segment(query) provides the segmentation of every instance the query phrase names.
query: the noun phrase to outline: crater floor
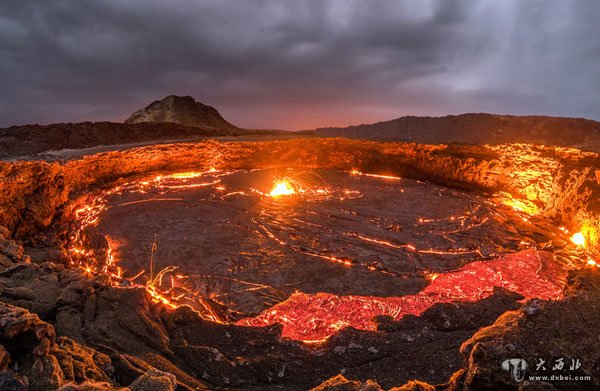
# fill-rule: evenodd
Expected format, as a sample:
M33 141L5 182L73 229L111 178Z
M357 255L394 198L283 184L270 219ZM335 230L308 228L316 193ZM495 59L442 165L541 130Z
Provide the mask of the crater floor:
M564 235L557 229L488 198L413 180L379 175L321 169L312 171L261 170L167 174L137 179L96 195L93 201L79 213L73 238L76 245L99 253L102 245L92 238L105 237L112 258L134 282L140 282L171 266L158 283L162 289L178 293L180 300L196 306L199 301L222 320L260 326L277 322L284 324L284 336L311 341L324 339L345 325L369 330L372 316L387 315L397 319L408 313L419 314L436 302L459 300L475 301L489 296L496 285L520 292L526 297L559 298L566 267L565 262L554 254L564 243ZM277 178L285 180L292 195L271 196L270 192Z

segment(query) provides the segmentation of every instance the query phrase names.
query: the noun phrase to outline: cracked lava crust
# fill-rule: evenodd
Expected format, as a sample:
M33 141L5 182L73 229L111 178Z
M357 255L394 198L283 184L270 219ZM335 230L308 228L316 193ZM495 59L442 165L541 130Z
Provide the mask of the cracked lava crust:
M323 341L343 327L375 330L374 316L386 315L398 320L407 314L419 315L435 303L481 300L491 295L495 286L515 291L526 298L559 299L570 260L564 250L573 246L564 232L504 203L511 200L501 194L488 198L419 181L387 175L329 170L240 170L224 171L212 169L204 172L163 173L139 178L93 195L89 204L79 208L71 237L73 258L85 267L100 270L110 264L127 283L147 285L170 305L189 304L210 320L250 326L283 324L283 337L315 343Z

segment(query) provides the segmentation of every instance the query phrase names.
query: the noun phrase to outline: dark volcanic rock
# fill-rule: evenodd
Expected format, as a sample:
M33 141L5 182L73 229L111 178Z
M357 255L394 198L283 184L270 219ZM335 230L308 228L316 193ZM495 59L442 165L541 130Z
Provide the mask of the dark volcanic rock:
M6 334L0 341L14 360L22 362L28 357L39 357L43 365L38 368L30 364L23 366L31 369L27 376L46 380L44 385L70 382L81 383L89 380L127 385L149 372L158 371L174 375L178 386L184 389L202 389L226 385L233 389L267 390L278 387L291 390L305 390L343 370L348 379L364 382L373 378L385 387L401 384L416 377L435 383L443 382L461 366L462 358L458 348L480 327L489 325L503 312L517 307L518 296L500 289L490 298L474 303L453 303L434 306L420 317L407 317L399 322L379 318L379 332L369 332L347 329L317 348L308 348L295 341L281 340L279 326L256 328L217 324L205 320L187 306L170 311L152 302L143 289L109 287L103 277L92 278L83 271L33 264L22 264L22 266L0 276L0 299L42 311L48 321L55 323L60 337L54 339L54 327L24 309L4 304L8 314L1 319ZM29 297L14 297L14 289L36 285ZM38 303L44 292L54 292L46 298L43 307ZM442 368L438 365L441 360L447 364Z
M7 391L27 391L28 389L27 385L27 381L22 377L10 371L2 371L0 374L0 390Z
M57 389L66 381L77 382L94 381L111 382L112 367L108 356L89 348L80 345L68 338L64 337L55 338L54 326L40 320L38 316L22 308L12 306L0 301L0 343L3 347L3 351L10 355L10 361L15 364L11 370L19 375L3 375L0 379L0 383L9 388L19 389L19 383L26 383L30 390L48 390Z
M144 123L84 122L80 123L61 123L46 125L30 125L14 126L0 129L0 159L30 157L46 152L67 149L76 149L87 148L104 145L111 145L133 143L160 142L166 140L195 140L215 136L227 136L257 133L251 131L237 130L231 127L222 128L184 125L169 122L157 123L152 122ZM19 181L18 177L10 180Z
M10 363L10 355L2 345L0 345L0 371L5 371Z
M397 140L424 143L472 143L477 144L530 143L573 147L600 152L600 122L579 118L552 117L546 116L522 116L502 115L483 113L471 113L439 117L427 117L407 116L388 121L340 128L321 128L316 130L317 135L324 136L362 138L376 140Z
M459 391L482 390L590 390L600 388L600 379L596 377L600 370L600 352L598 348L598 337L597 326L600 321L600 271L594 268L571 272L565 289L567 299L559 301L543 301L533 300L518 310L508 312L499 317L491 326L482 328L463 344L460 351L464 357L464 366L451 377L448 383L433 386L426 383L411 381L402 386L390 389L390 391L411 390L444 390ZM348 380L342 376L337 376L319 385L315 390L370 390L368 383ZM513 380L510 372L503 369L502 364L506 359L524 359L527 363L524 380L520 382ZM568 380L555 379L551 381L535 380L528 376L553 376L572 377ZM590 377L586 379L575 380L575 376Z
M542 389L544 388L527 388L540 383L532 380L528 386L515 382L508 371L502 370L501 363L508 359L519 358L527 361L526 376L534 375L590 376L592 380L570 381L553 380L551 389L580 390L599 389L600 379L596 377L600 371L600 353L597 328L600 321L600 272L594 268L571 273L566 289L572 296L559 302L532 301L520 310L505 313L491 326L480 330L462 346L461 352L465 357L465 370L452 386L453 390L480 390L517 389L520 385L524 389ZM544 361L538 370L540 359Z
M234 130L238 128L226 121L214 107L197 102L190 96L179 97L181 96L170 95L163 99L155 101L146 107L135 112L125 121L126 124L155 122L164 123L166 122L189 126L195 126L208 128Z
M172 374L158 371L149 371L134 381L129 387L133 391L174 391L177 386L176 378Z

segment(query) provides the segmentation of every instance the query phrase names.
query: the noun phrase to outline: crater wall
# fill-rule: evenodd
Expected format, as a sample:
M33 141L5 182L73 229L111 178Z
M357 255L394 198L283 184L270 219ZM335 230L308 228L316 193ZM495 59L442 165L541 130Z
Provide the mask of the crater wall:
M535 205L538 213L573 231L582 231L590 249L598 250L600 241L600 159L599 154L567 148L514 144L487 146L445 145L429 145L409 143L360 141L339 138L335 139L301 139L282 141L244 142L207 142L157 145L118 151L101 153L70 161L50 163L41 161L28 162L0 163L0 224L8 229L15 238L34 242L62 211L68 200L85 193L88 189L105 185L124 177L158 171L206 169L291 167L307 169L316 168L330 168L392 174L478 192L492 193L500 191L509 193L514 197Z

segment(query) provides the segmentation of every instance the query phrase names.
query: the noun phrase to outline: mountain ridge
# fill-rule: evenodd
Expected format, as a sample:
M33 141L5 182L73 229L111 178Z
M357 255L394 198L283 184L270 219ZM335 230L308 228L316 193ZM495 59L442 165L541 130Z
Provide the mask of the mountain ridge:
M437 117L425 116L405 116L387 121L351 126L344 128L328 127L296 132L275 130L239 128L227 122L214 107L197 102L191 97L179 97L171 95L161 100L154 101L141 111L151 108L147 117L137 115L135 120L127 120L123 123L111 122L90 122L22 125L0 128L0 159L37 155L47 151L67 149L82 149L105 145L122 145L142 142L146 143L185 140L196 140L204 138L229 136L292 137L341 137L387 141L403 141L430 144L460 143L465 144L491 144L524 143L561 146L600 152L600 122L589 119L535 115L521 116L485 113L469 113ZM185 112L188 107L193 126L172 122L174 112L164 108L165 100L167 106L173 103ZM205 123L197 120L204 115Z
M436 117L426 116L404 116L392 120L351 126L343 128L333 127L315 128L315 134L324 136L335 137L366 138L380 140L410 141L424 143L443 143L490 144L515 143L516 142L575 147L583 149L600 150L600 122L589 119L535 115L519 116L515 115L484 113L467 113L463 114Z

